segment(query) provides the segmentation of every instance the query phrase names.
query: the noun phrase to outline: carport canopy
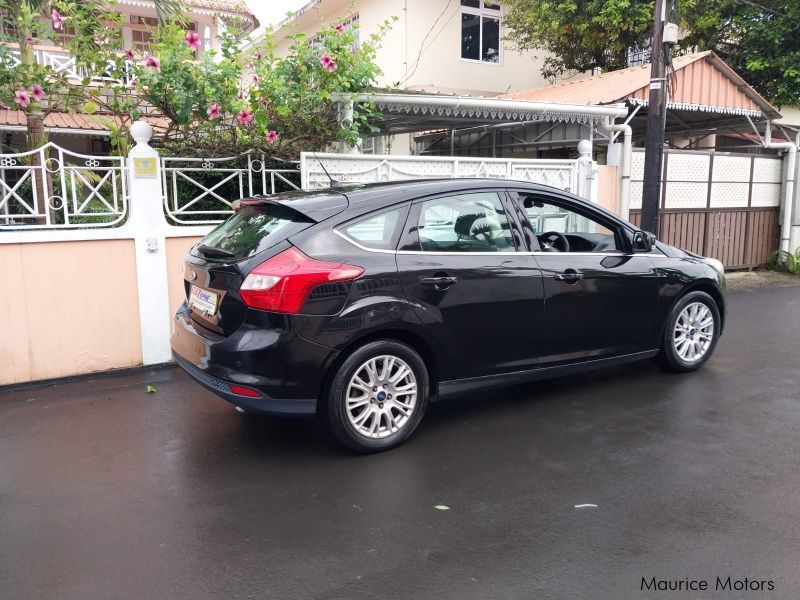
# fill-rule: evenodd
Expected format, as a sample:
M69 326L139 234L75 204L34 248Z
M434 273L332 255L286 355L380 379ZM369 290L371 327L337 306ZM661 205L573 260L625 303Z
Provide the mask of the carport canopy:
M387 135L490 125L537 123L572 123L586 126L589 130L586 137L591 137L593 131L600 124L627 116L628 111L625 105L612 103L604 106L524 99L520 100L496 97L479 97L443 94L433 94L409 91L398 92L379 91L375 93L359 95L354 99L344 94L337 97L341 104L340 118L347 118L350 102L357 104L372 103L377 114L371 122L379 130L373 135Z

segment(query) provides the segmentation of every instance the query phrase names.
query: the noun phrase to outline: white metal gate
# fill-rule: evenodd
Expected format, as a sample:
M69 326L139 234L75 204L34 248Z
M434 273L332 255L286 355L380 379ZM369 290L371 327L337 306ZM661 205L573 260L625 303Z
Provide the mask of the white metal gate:
M489 178L503 180L517 180L543 184L574 193L588 199L592 199L594 164L589 160L529 159L505 159L470 157L367 155L324 153L301 153L301 188L306 189L328 188L329 180L324 170L334 179L343 183L366 183L420 179L457 178Z

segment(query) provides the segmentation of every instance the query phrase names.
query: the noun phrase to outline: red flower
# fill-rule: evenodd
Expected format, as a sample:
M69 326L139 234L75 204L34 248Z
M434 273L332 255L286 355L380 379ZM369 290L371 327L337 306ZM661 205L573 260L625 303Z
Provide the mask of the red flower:
M186 33L184 39L185 43L191 48L195 50L200 49L201 45L201 39L198 33L190 31Z
M59 30L62 26L66 19L54 8L51 13L51 17L54 29Z
M46 95L42 87L38 84L34 84L31 89L31 96L34 102L40 102L44 99Z
M335 29L338 35L342 35L345 33L346 27L344 23L340 23L335 26Z
M274 130L269 130L267 134L266 135L266 139L268 143L272 143L276 142L279 136L279 134Z
M124 55L130 60L134 60L135 59L135 55L132 49L125 49L124 51Z
M146 67L155 69L158 72L160 72L160 60L156 57L151 55L147 55L143 61L144 66Z
M240 110L237 115L237 118L241 124L247 126L252 122L253 118L252 113L246 110Z
M31 99L27 90L23 88L19 88L21 89L16 90L14 96L14 101L23 108L27 107L30 103Z
M211 119L216 119L220 117L221 111L221 106L216 102L209 106L207 110L208 117Z
M335 60L328 54L326 53L321 55L319 59L321 64L323 68L329 72L333 72L337 69L337 65Z

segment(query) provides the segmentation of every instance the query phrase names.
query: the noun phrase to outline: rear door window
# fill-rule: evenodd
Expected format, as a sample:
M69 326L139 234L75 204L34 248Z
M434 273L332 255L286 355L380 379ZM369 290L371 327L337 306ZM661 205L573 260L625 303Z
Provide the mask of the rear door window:
M315 222L290 208L273 204L246 206L212 231L196 246L192 253L207 259L210 252L201 253L197 248L203 246L219 251L225 260L241 260L255 255L309 226Z
M423 251L466 252L512 252L516 250L508 218L497 192L480 192L441 197L421 202L418 223L419 249Z
M348 237L366 248L377 249L395 249L400 226L408 210L407 205L392 210L372 215L352 223L343 228L342 232Z

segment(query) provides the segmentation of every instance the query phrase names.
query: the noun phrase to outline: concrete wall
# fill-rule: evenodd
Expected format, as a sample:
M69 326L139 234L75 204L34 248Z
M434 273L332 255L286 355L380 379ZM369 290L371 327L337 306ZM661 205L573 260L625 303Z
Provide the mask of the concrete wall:
M604 208L616 214L620 214L617 199L619 183L619 169L617 166L603 165L598 165L598 192L597 203Z
M4 315L3 333L0 337L0 385L134 366L142 364L134 240L83 241L0 245L0 314Z
M0 345L0 386L142 365L143 361L135 244L133 239L112 239L53 242L0 244L0 314L5 316ZM167 265L170 319L185 298L182 270L185 256L200 236L167 238L165 244Z
M184 260L190 249L194 245L202 238L199 237L179 237L175 238L167 238L165 245L167 261L168 287L169 305L170 315L172 315L183 302L186 299L183 275L183 270Z

